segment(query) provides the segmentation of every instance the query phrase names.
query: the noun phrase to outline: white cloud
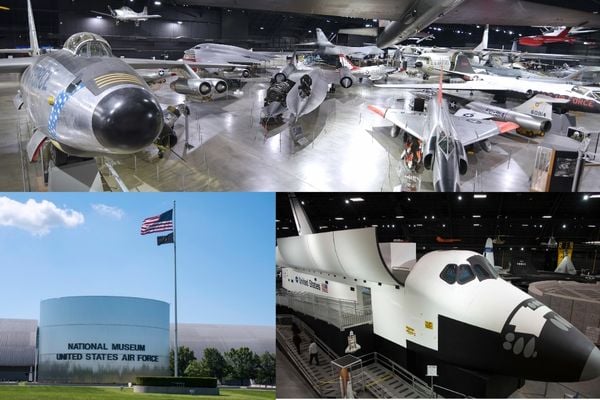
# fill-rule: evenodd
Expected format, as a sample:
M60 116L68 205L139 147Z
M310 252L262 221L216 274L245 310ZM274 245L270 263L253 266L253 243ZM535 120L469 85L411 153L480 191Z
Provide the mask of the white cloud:
M58 207L53 203L46 200L38 201L30 199L23 203L11 199L7 197L0 197L0 226L4 226L13 227L24 230L36 236L43 236L48 234L54 228L64 227L73 228L84 223L84 218L83 214L74 210Z
M103 216L112 218L116 220L121 220L126 213L121 209L116 207L110 206L103 204L91 204L94 211Z

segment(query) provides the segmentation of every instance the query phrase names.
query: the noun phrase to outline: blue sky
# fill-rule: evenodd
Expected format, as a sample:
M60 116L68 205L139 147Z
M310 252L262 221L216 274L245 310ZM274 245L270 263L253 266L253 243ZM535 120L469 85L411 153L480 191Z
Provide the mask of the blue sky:
M275 315L274 260L275 236L274 193L227 193L153 194L149 193L99 194L0 194L0 318L16 318L39 319L39 301L47 298L83 295L115 295L151 298L173 303L173 244L156 246L156 234L141 236L139 232L143 218L157 215L172 208L173 200L177 200L176 223L178 282L178 322L196 323L274 325Z

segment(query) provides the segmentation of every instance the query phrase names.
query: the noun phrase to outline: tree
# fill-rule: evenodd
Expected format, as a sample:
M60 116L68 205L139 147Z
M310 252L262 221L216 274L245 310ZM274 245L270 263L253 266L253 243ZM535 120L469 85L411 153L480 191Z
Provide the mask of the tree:
M183 374L188 377L208 377L212 376L202 361L194 360L189 363Z
M192 350L185 346L180 346L178 352L178 376L183 376L184 372L190 363L192 361L197 360ZM174 375L174 350L170 350L169 365L171 375Z
M240 381L240 385L243 385L244 379L251 379L256 377L257 367L259 364L259 357L247 347L243 347L238 349L232 349L225 353L225 358L229 364L231 377Z
M259 359L260 363L257 372L257 376L256 376L258 383L271 385L275 382L276 366L275 355L266 351Z
M207 377L208 376L215 377L222 382L223 378L227 373L228 367L227 362L223 356L218 349L214 348L205 348L204 351L203 358L201 362L203 366L208 373Z

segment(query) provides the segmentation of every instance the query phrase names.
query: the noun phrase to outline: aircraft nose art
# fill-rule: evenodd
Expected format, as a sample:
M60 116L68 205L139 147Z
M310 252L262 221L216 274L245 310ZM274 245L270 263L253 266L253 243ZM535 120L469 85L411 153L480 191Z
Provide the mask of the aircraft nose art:
M153 143L160 133L163 127L163 118L160 106L149 92L141 87L124 87L111 92L98 103L93 113L92 124L94 134L99 143L110 150L122 153L134 153Z
M531 298L520 303L509 316L500 335L502 351L502 359L506 362L505 367L528 379L547 381L579 381L592 379L600 375L600 352L591 341L570 323L559 315L535 299Z

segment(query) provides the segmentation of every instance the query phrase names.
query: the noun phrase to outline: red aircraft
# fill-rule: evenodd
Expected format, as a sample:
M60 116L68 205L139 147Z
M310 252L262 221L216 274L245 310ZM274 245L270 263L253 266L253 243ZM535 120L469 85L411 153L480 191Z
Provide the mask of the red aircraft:
M541 35L521 37L518 42L520 45L527 46L540 46L548 44L561 43L567 43L571 44L575 43L577 39L575 37L568 35L572 28L568 27L558 32L553 32Z

